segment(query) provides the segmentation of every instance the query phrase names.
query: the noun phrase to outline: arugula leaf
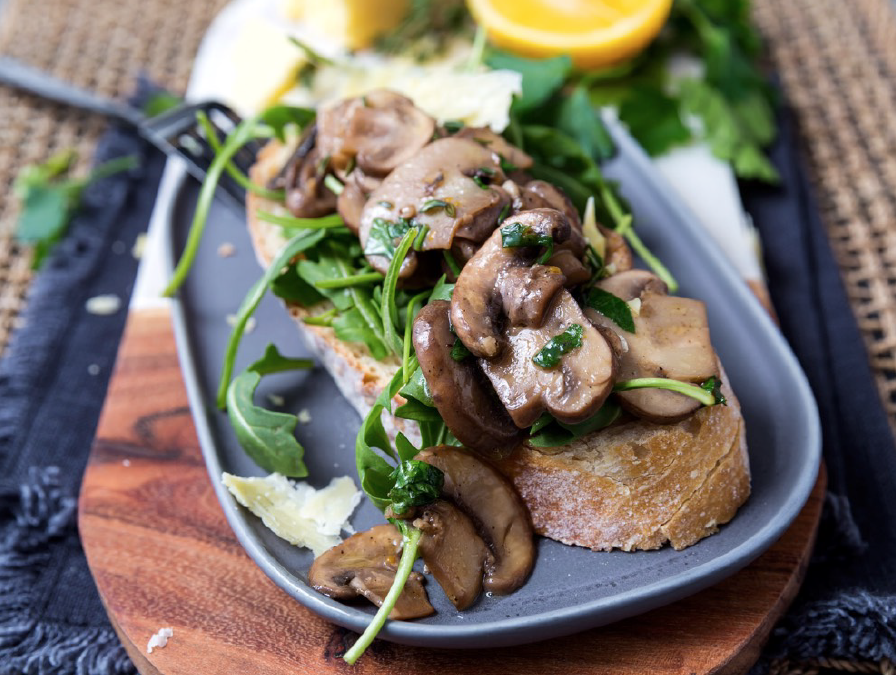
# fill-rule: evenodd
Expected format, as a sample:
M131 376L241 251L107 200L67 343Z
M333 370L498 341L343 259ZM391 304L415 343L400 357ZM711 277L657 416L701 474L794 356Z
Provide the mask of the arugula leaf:
M459 338L455 337L455 341L451 348L450 355L454 361L463 361L472 354L467 347L463 344Z
M530 226L518 222L505 225L500 228L503 248L513 248L535 246L545 247L545 251L537 260L537 264L543 264L553 255L554 243L552 236L548 234L543 234L535 232Z
M271 128L275 137L282 142L286 141L287 131L291 126L301 130L316 119L316 113L315 109L284 105L276 105L266 108L259 116L259 122Z
M388 494L391 504L392 511L397 515L402 515L415 506L420 506L428 504L439 498L444 481L444 474L440 469L425 462L410 459L406 459L397 465L391 476L394 483Z
M374 219L364 251L365 255L372 256L379 255L391 260L395 254L397 243L411 228L411 223L405 219L397 221L390 221L379 217Z
M581 423L573 425L564 424L555 419L547 413L543 414L530 430L529 444L535 447L555 447L564 445L612 424L621 414L621 408L616 402L609 400L591 418Z
M700 384L700 388L711 393L715 401L715 404L727 405L727 399L721 392L721 379L713 376Z
M491 68L513 70L522 74L522 95L514 101L513 108L520 113L532 110L543 104L561 87L572 72L572 62L569 56L561 56L544 59L533 59L516 56L497 50L492 50L485 56L484 63Z
M259 280L252 286L238 309L236 321L229 339L222 369L216 401L219 408L224 409L226 405L228 388L232 374L237 351L247 323L274 280L281 275L282 270L300 253L318 243L325 236L322 230L303 232L287 242L271 263Z
M598 161L608 159L613 156L615 149L613 142L597 111L594 107L589 97L586 89L582 86L578 86L567 96L562 98L558 108L557 119L557 127L578 142L584 151Z
M559 363L562 356L579 347L582 345L583 327L579 324L573 324L561 333L550 340L532 359L535 364L543 368L550 368L555 366Z
M228 417L240 444L253 461L266 471L279 473L289 477L307 477L307 469L303 461L304 450L293 435L298 420L295 415L270 411L253 403L254 393L263 375L291 370L312 368L314 364L310 359L298 359L283 357L272 343L267 348L263 357L237 376L227 389L226 398Z
M454 288L454 284L446 282L446 276L442 275L435 285L429 298L429 302L433 302L437 300L451 301Z
M634 333L635 329L631 308L628 303L615 295L598 287L592 287L587 291L585 299L587 306L591 307L614 322L623 330Z
M324 300L324 296L298 274L297 267L293 266L287 268L271 283L271 291L278 297L284 300L298 304L303 307L310 307Z
M184 102L183 98L177 95L167 91L158 91L149 96L140 108L146 117L151 118L175 108Z
M679 101L659 89L651 89L640 87L631 90L619 108L619 117L625 123L633 137L639 142L647 153L653 156L661 155L676 146L684 143L691 139L691 133L681 119Z
M52 156L44 163L24 167L15 180L14 191L23 204L16 227L15 240L33 246L32 269L39 269L54 245L64 237L71 219L79 206L84 189L91 183L102 178L137 167L138 161L131 156L116 158L95 167L86 178L67 178L68 174L78 155L74 150L64 150Z

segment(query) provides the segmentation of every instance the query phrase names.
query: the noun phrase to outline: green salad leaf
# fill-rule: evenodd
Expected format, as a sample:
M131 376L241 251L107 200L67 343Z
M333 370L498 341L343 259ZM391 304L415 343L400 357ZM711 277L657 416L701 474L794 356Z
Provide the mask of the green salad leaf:
M313 368L313 360L283 357L272 343L261 359L252 364L235 378L227 388L226 399L228 417L240 444L246 452L262 469L291 477L307 477L307 469L303 461L304 450L293 435L298 420L295 415L271 411L254 404L253 399L254 393L263 375L298 369Z
M397 515L402 515L413 507L426 505L438 499L444 482L444 473L436 467L421 461L410 459L403 459L395 468L391 476L394 483L388 494L391 504L392 511Z
M568 444L582 437L604 428L616 421L621 414L621 408L615 401L607 400L597 413L582 423L571 425L560 422L547 413L543 414L530 429L529 444L535 447L556 447Z
M631 308L628 303L615 295L598 287L592 287L585 292L585 304L594 309L614 322L623 330L634 333L635 327Z

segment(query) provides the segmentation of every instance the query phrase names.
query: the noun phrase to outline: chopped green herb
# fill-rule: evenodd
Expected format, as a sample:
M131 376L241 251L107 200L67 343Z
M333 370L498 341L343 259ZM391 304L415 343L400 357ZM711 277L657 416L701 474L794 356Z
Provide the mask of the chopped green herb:
M500 159L500 163L501 169L505 174L518 170L520 168L508 160L502 155L499 155Z
M373 219L373 224L368 235L368 239L364 251L365 255L372 256L379 255L391 260L395 254L397 243L411 228L411 224L407 219L402 219L396 222L377 217Z
M450 134L454 134L463 129L465 125L462 121L458 120L449 120L444 122L443 126L446 131Z
M579 324L573 324L564 331L550 340L533 358L533 362L540 367L545 368L551 368L557 365L560 361L562 356L579 347L582 345L583 327Z
M228 387L226 398L228 417L240 444L253 461L266 471L279 473L289 477L305 477L308 472L303 460L304 450L293 434L298 421L295 415L271 411L254 404L253 395L263 375L298 369L313 368L314 362L309 359L298 359L283 357L272 343L267 348L263 358L255 362L233 380Z
M536 246L545 247L545 251L537 260L537 264L544 264L553 255L554 243L553 238L548 234L543 234L535 232L531 227L518 222L505 225L500 228L503 248L510 248Z
M504 206L499 214L497 221L497 224L500 225L502 224L509 214L512 206L511 201L504 205Z
M418 229L419 231L415 238L412 246L413 250L417 251L421 251L423 246L425 242L426 237L430 229L428 225L424 225Z
M455 278L459 277L461 271L461 267L456 261L453 255L449 250L445 249L443 252L443 257L448 267L451 271Z
M721 379L714 376L708 379L700 385L702 389L709 392L713 395L716 404L727 405L727 399L721 392Z
M587 305L614 322L623 330L633 333L636 331L631 308L628 303L615 295L598 287L592 287L586 293L585 300Z
M448 216L452 218L456 216L456 208L454 204L440 199L429 199L421 206L420 211L423 213L428 213L442 208Z
M356 157L354 154L349 160L346 166L345 171L346 176L350 175L356 167Z

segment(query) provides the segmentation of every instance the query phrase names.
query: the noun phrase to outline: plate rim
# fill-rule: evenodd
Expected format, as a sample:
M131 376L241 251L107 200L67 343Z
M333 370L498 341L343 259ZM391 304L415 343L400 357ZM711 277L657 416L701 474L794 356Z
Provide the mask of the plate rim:
M743 320L756 322L778 347L788 367L788 376L799 391L807 423L805 443L810 461L804 463L786 500L779 506L776 516L723 555L628 592L605 597L570 607L483 623L449 626L389 620L377 637L402 644L447 648L470 648L524 644L565 635L621 620L669 604L713 585L750 564L778 540L802 510L816 481L821 458L821 434L817 408L808 381L788 343L744 283L731 283L732 290L751 314ZM210 479L225 516L244 550L274 583L318 616L361 633L371 620L372 613L336 602L316 592L269 554L248 523L248 511L239 507L220 479L222 470L219 453L207 418L208 406L201 395L195 361L188 336L188 318L185 304L177 295L172 300L172 317L179 359L197 435ZM652 167L647 156L619 123L604 115L619 152L627 155L667 208L675 213L698 248L695 255L721 256L721 252L700 230L693 215ZM170 276L174 267L174 220L177 207L188 185L186 171L181 163L170 161L165 171L174 173L173 188L164 198L164 270ZM730 277L735 274L726 267L723 273ZM538 626L538 636L533 638L531 631Z

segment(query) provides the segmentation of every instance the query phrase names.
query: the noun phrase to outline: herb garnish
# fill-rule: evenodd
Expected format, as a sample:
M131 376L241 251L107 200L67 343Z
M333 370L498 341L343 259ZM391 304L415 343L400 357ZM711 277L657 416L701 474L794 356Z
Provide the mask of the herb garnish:
M442 208L448 216L452 218L456 216L456 208L454 204L440 199L429 199L421 206L420 211L423 213L429 213Z
M108 176L134 168L138 165L137 159L129 156L116 158L95 167L86 178L69 178L68 174L78 155L72 150L64 150L52 156L43 164L26 166L18 175L14 184L14 192L23 204L16 228L16 240L34 246L32 269L39 269L54 245L64 237L71 219L80 204L84 189L91 183Z
M283 357L272 343L267 348L263 357L237 376L227 389L226 397L228 417L240 444L257 465L266 471L290 477L305 477L308 473L303 460L304 450L293 435L298 420L295 415L271 411L254 404L253 395L261 379L264 375L292 370L313 368L313 360Z
M367 256L378 255L391 260L395 254L397 241L407 233L411 227L410 221L401 218L398 222L378 217L373 219L373 224L369 232L364 252Z
M703 405L708 407L719 404L727 405L727 401L720 391L721 382L718 378L712 377L699 385L667 378L639 378L617 382L614 386L614 391L625 391L643 388L654 388L671 390L688 396L698 401Z
M592 287L585 293L585 301L587 305L614 322L624 331L635 333L635 326L631 308L629 304L617 296L598 287Z
M607 400L599 410L593 416L578 424L565 424L554 418L548 413L544 413L530 429L530 436L527 442L534 447L555 447L565 445L577 439L604 428L615 422L621 414L621 408L615 401Z
M552 236L548 234L542 234L535 231L529 226L519 222L506 225L500 228L503 248L511 248L535 246L540 246L545 247L545 252L535 261L539 264L544 264L553 255L554 243Z
M573 324L564 331L550 340L532 359L537 366L544 368L550 368L555 366L559 363L562 356L568 353L574 349L582 346L583 328L581 324Z
M462 342L459 338L455 337L455 341L450 351L451 358L455 361L462 361L472 354L469 350Z
M428 504L438 499L444 482L444 475L442 471L426 462L411 459L403 461L396 466L390 478L394 481L394 486L388 491L388 497L391 502L392 512L397 515L402 515L414 507ZM401 441L407 442L404 436L400 436Z
M489 167L478 167L470 177L477 186L483 189L489 189L490 184L496 173L494 169Z

